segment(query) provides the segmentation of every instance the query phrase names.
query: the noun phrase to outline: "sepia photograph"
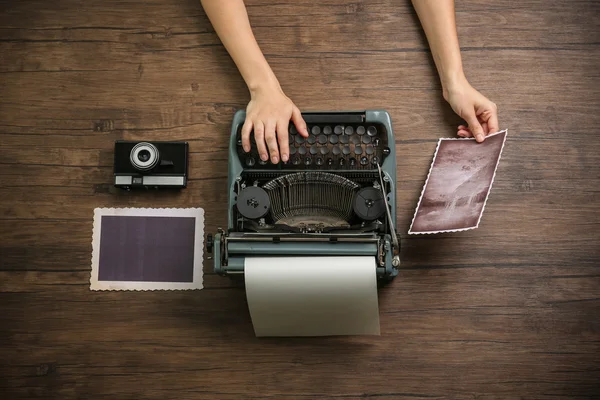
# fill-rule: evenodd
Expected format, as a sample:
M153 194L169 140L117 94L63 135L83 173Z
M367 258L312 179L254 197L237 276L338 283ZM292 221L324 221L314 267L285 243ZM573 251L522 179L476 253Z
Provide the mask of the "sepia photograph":
M502 131L487 137L483 143L478 143L473 139L440 139L436 153L408 234L438 233L473 229L478 227L494 178L496 169L500 159L507 132Z

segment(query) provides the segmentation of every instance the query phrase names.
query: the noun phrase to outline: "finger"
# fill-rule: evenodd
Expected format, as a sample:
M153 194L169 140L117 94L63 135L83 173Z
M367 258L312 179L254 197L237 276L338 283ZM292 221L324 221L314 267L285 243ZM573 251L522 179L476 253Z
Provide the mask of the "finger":
M307 137L309 135L306 123L302 117L301 112L297 107L294 107L293 111L292 112L292 120L298 131L302 136Z
M254 134L255 140L259 154L260 158L264 161L268 160L268 155L267 150L265 144L264 135L265 137L264 125L261 120L257 120L254 124Z
M463 129L459 130L457 131L459 132L457 132L459 136L467 137L471 137L473 136L471 132L467 130Z
M490 133L487 122L482 122L481 124L484 131L484 133L486 136Z
M277 143L276 132L276 123L270 119L266 124L265 129L265 141L269 150L272 164L277 164L279 161L279 155Z
M490 116L487 122L488 124L489 129L490 133L495 133L499 131L499 129L498 114L496 105L492 103L492 108L490 112Z
M277 124L277 135L279 146L279 150L282 162L287 162L289 158L289 138L288 131L289 121L284 120L280 120Z
M245 152L249 152L251 148L250 141L250 132L251 134L253 124L250 118L247 118L243 126L241 131L242 143L243 148Z
M466 115L466 121L469 125L469 129L473 134L477 141L478 142L483 142L485 135L482 127L478 120L474 110L471 110L469 114Z

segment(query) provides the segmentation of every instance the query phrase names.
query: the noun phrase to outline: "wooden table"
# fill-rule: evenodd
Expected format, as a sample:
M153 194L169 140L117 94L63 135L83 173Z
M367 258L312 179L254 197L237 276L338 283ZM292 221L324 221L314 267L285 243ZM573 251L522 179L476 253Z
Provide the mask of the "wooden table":
M255 339L242 286L213 274L211 262L204 262L205 289L193 292L93 292L89 290L92 220L94 207L204 207L207 233L226 225L227 144L233 111L246 106L249 95L235 67L217 37L197 0L0 1L0 391L5 399L167 399L325 399L386 398L529 399L588 398L600 392L600 185L599 3L594 1L478 0L457 2L457 17L466 73L472 84L499 105L501 128L509 128L509 137L479 230L441 236L407 237L407 232L438 138L452 136L459 120L444 101L425 39L409 1L247 2L257 39L287 93L303 111L384 108L392 114L398 155L398 223L402 236L403 268L395 281L380 292L381 337L294 339ZM117 140L189 140L191 147L190 186L179 194L125 194L111 187L113 142Z

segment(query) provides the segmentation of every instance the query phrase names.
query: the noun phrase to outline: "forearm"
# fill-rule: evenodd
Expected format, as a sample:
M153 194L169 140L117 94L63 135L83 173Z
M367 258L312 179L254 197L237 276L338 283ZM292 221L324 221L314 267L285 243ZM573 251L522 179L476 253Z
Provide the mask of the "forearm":
M454 0L412 0L413 5L417 13L422 25L431 49L435 64L439 74L441 83L445 94L455 84L460 83L465 80L456 28L455 15Z
M239 70L250 91L254 92L263 88L278 88L279 84L273 72L267 62L254 37L243 0L200 0L202 5L218 36Z

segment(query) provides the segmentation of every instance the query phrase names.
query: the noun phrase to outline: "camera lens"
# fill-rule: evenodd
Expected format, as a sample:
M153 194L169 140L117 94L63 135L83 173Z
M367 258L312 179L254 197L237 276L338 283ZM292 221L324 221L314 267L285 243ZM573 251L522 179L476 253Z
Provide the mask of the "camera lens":
M150 152L147 150L141 150L138 154L138 160L144 162L148 161L150 157Z
M145 142L142 142L135 145L131 151L130 156L130 160L132 165L137 169L142 171L146 171L151 169L155 167L158 163L159 159L159 153L157 148L153 144Z

